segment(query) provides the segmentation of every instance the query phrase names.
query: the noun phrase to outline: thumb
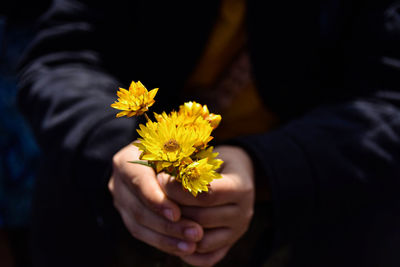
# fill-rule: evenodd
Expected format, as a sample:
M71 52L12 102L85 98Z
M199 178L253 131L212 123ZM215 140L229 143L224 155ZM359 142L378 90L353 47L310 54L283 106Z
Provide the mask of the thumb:
M128 145L119 151L113 158L113 176L117 179L119 179L127 186L134 196L148 208L154 212L166 218L171 221L178 221L181 216L181 212L179 206L169 199L163 191L156 179L156 175L153 169L150 167L135 163L131 163L128 161L139 159L140 152L136 146Z
M181 216L181 212L179 207L176 203L169 199L165 193L162 189L159 183L156 178L154 170L149 167L143 166L132 166L132 168L141 168L140 172L134 171L140 175L131 178L130 181L131 186L142 203L150 209L166 218L171 221L175 222L179 220Z

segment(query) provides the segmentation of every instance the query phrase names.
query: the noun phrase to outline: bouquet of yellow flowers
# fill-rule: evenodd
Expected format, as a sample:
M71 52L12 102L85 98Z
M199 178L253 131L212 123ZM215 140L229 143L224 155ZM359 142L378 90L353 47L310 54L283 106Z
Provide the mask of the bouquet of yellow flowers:
M211 135L212 131L218 126L221 120L221 116L209 112L207 106L194 102L187 102L180 106L178 111L173 111L168 114L164 112L161 114L154 113L154 122L145 113L155 102L154 98L159 88L148 91L139 80L137 83L132 82L128 90L121 88L117 91L118 99L110 106L121 111L115 117L120 117L125 116L130 117L144 114L147 119L146 125L140 124L137 131L140 136L139 141L132 144L138 147L141 152L140 161L133 161L130 163L139 163L152 167L156 173L165 172L175 177L175 180L181 183L183 187L195 196L199 193L203 191L207 192L209 183L214 179L222 178L217 171L220 167L223 161L217 158L218 154L213 152L213 147L207 145L213 138Z

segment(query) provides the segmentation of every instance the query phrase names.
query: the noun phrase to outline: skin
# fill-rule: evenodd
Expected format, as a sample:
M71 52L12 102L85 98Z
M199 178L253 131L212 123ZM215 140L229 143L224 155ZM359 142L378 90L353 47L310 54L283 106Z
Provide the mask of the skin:
M202 193L195 198L190 193L183 190L180 184L172 181L173 179L166 175L158 176L161 185L168 198L181 205L182 217L191 219L199 223L204 228L204 235L201 241L198 242L196 250L193 254L181 256L182 260L190 264L198 266L212 266L222 259L236 242L247 230L253 215L254 197L255 199L254 187L253 168L252 163L250 158L244 150L238 147L230 146L220 146L214 150L219 153L219 158L225 161L221 171L222 179L218 179L211 182L210 191L207 193Z
M183 261L196 266L212 266L221 260L235 243L247 230L253 215L254 197L254 187L253 168L251 160L247 153L241 148L232 146L220 146L215 149L224 163L221 172L223 178L215 180L211 183L209 192L200 194L195 198L188 192L183 190L181 185L165 174L156 175L152 169L138 164L131 164L126 162L134 160L132 156L138 157L140 153L135 146L129 145L117 153L114 157L114 170L109 183L109 188L114 198L114 205L120 213L126 227L134 237L165 252L181 257ZM192 233L191 237L185 234L185 230Z
M181 211L178 205L168 199L158 183L155 173L151 168L138 164L132 164L127 162L139 159L140 152L134 145L128 145L119 151L113 158L113 172L108 184L109 189L113 196L114 205L119 212L124 223L132 236L142 241L167 253L179 256L187 255L193 253L196 249L196 242L202 239L203 235L203 229L199 224L189 220L181 218Z

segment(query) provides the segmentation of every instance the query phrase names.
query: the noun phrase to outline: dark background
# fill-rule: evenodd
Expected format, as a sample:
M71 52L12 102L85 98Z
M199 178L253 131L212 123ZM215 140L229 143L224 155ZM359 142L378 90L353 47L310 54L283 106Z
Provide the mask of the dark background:
M21 266L27 267L31 266L30 245L30 238L31 198L36 174L39 164L40 151L29 128L20 113L16 105L17 83L17 68L19 60L25 47L32 39L38 18L45 12L50 5L50 1L6 1L0 1L0 124L0 266L4 267Z

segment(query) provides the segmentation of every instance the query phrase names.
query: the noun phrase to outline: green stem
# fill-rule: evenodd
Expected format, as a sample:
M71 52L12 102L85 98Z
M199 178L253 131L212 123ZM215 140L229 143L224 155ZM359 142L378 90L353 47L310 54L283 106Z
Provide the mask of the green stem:
M152 167L152 165L146 161L127 161L130 163L143 165L148 167Z

